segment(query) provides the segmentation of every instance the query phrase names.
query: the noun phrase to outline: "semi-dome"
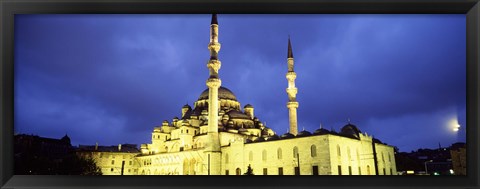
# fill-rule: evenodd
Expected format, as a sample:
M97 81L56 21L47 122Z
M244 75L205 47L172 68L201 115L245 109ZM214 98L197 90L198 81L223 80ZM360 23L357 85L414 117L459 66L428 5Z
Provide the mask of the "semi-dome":
M250 117L242 112L241 112L237 110L232 110L226 113L226 115L227 115L232 119L250 119Z
M237 101L237 99L235 95L234 95L232 91L231 91L227 88L221 86L218 90L218 98L221 99L225 99ZM208 96L209 94L209 90L208 88L203 91L198 99L199 100L205 100L209 98Z

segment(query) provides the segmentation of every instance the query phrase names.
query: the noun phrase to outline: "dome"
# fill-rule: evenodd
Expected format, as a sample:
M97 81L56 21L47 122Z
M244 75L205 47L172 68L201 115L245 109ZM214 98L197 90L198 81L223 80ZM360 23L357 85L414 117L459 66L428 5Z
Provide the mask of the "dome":
M340 132L340 134L347 136L353 137L358 139L361 132L355 125L348 123L350 124L348 124L343 127L342 128Z
M282 135L281 136L282 139L292 138L296 137L292 134L290 133L286 133Z
M218 98L221 99L227 99L237 101L237 99L235 95L234 95L232 91L231 91L227 88L221 86L218 90ZM209 98L208 96L209 94L209 90L208 88L203 91L198 99L199 100L205 100Z
M309 136L312 135L311 133L305 130L302 130L304 131L299 132L297 136L301 137L305 136Z

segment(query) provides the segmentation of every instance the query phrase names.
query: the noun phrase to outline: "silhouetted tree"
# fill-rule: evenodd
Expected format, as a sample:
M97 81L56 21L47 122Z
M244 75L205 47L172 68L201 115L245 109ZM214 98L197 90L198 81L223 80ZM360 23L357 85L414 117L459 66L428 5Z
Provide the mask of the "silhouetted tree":
M247 168L247 171L243 174L246 175L255 175L253 174L253 170L250 165L250 163Z

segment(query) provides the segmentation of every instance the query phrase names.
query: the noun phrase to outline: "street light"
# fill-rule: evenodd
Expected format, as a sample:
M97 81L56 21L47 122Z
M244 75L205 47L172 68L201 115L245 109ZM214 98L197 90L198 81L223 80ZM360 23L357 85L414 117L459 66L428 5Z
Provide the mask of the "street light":
M430 161L427 161L423 164L425 164L425 173L428 175L427 163L433 162L433 160L428 160Z

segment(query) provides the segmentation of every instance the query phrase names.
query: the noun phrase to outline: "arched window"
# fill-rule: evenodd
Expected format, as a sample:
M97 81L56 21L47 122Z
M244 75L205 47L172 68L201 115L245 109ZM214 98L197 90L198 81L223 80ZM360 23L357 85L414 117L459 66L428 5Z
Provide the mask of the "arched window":
M229 163L229 157L227 152L225 155L225 163Z
M238 168L236 170L236 175L241 175L241 170L242 169Z
M337 145L337 156L341 156L341 152L340 147L341 146Z
M297 158L299 152L298 151L298 147L295 146L293 149L293 157L296 158Z
M370 167L371 166L367 165L367 175L370 175L371 174Z
M267 152L268 151L264 150L262 152L262 160L265 161L267 160Z
M278 148L277 151L277 157L278 159L282 159L282 152L281 148Z
M315 145L311 145L311 157L316 157L317 156L316 147Z
M249 161L253 161L253 153L251 150L249 153Z

